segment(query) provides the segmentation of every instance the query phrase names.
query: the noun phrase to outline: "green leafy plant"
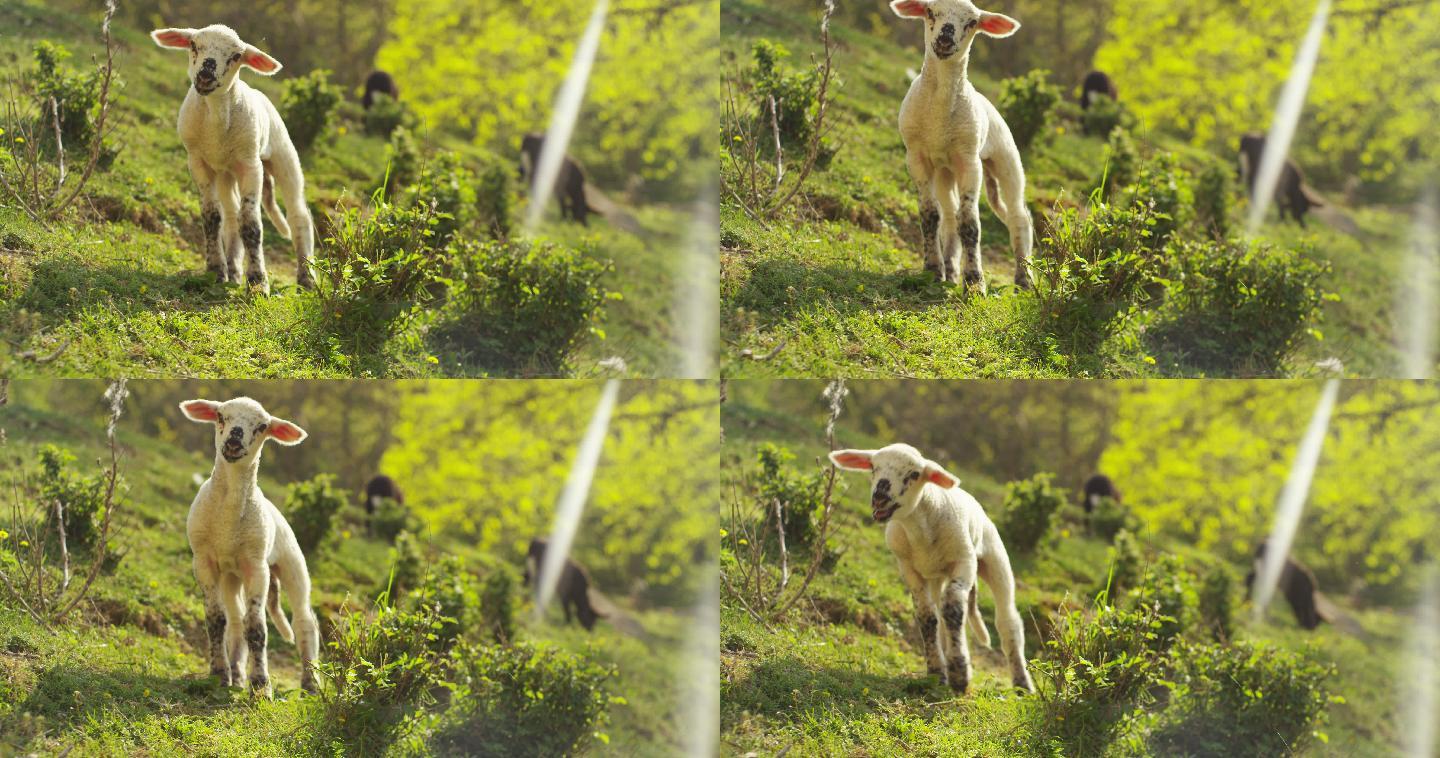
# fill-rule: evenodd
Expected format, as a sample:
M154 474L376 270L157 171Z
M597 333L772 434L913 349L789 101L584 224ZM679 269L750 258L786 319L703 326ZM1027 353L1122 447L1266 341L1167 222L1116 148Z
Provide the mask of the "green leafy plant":
M1080 117L1082 132L1088 136L1107 137L1118 127L1131 128L1135 119L1124 104L1112 99L1107 94L1091 93L1089 107L1083 111Z
M1123 590L1133 587L1142 575L1144 557L1137 539L1131 530L1123 528L1116 533L1111 546L1107 552L1109 570L1104 585L1097 591L1111 597L1118 596Z
M1047 473L1040 473L1028 479L1011 482L1006 486L1001 532L1007 548L1020 553L1031 553L1048 536L1056 513L1065 505L1067 499L1063 491L1052 484L1053 476Z
M1124 529L1134 531L1138 526L1138 521L1129 507L1121 502L1109 497L1100 497L1088 517L1088 523L1091 533L1109 541L1113 541L1118 532Z
M428 610L441 620L435 631L435 646L442 651L447 651L464 635L478 623L480 600L478 584L474 576L467 571L462 560L455 555L446 555L430 563L418 585L406 598L413 608Z
M70 550L84 550L93 546L100 531L100 520L103 515L107 486L106 478L100 474L89 477L82 477L71 470L69 465L75 461L75 456L66 449L47 443L38 450L41 469L38 483L40 496L47 511L53 514L53 504L58 503L62 508L64 515L64 531L67 545Z
M302 152L307 151L320 139L329 135L342 95L340 88L330 82L330 72L323 69L286 81L281 95L279 108L292 142Z
M1209 568L1202 578L1198 592L1198 608L1202 624L1217 641L1224 642L1230 640L1233 635L1234 613L1234 603L1236 584L1234 576L1225 566L1218 564Z
M392 597L399 597L419 585L423 578L425 561L419 541L410 531L401 531L396 535L394 544L389 551L391 571L386 580L387 585L380 590Z
M446 247L460 229L465 228L473 219L476 202L474 173L463 164L459 155L450 151L441 151L431 156L428 162L420 171L416 181L404 190L404 198L409 204L418 206L429 205L433 213L433 237L430 241L431 247L437 250Z
M400 533L408 531L413 534L421 528L418 520L406 505L390 498L380 498L373 513L370 517L369 526L370 533L377 538L386 541L398 542Z
M409 128L400 127L393 130L386 152L386 169L381 186L384 196L390 197L399 189L409 185L418 178L421 167L421 153L420 148Z
M391 97L385 93L375 93L372 98L371 107L363 112L363 129L367 135L389 138L399 127L412 128L415 123L415 119L407 104Z
M515 571L510 565L503 563L496 563L489 568L480 585L479 606L483 630L488 632L495 643L505 644L515 639L515 617L519 599L519 585Z
M1196 178L1194 190L1194 210L1196 221L1214 240L1224 240L1230 235L1230 225L1231 199L1234 193L1234 185L1231 172L1228 167L1217 161L1209 161Z
M1054 113L1062 98L1060 88L1048 82L1050 71L1035 69L1024 75L1003 81L996 105L1010 129L1018 148L1023 152L1042 144L1049 135Z
M332 531L336 515L343 509L347 502L345 494L333 488L334 476L329 474L321 474L309 480L292 484L289 489L286 501L286 518L293 530L302 552L309 556L321 546Z
M1148 299L1149 288L1160 270L1156 231L1159 221L1148 207L1126 207L1096 202L1084 216L1075 208L1064 208L1053 222L1051 235L1042 239L1034 265L1037 272L1037 296L1043 315L1054 330L1067 334L1078 346L1093 346L1101 337L1114 331L1133 307Z
M1194 200L1189 184L1189 173L1180 167L1174 153L1162 153L1142 164L1133 184L1124 189L1122 204L1143 209L1154 222L1151 226L1150 245L1155 250L1163 249L1178 229L1187 228L1192 218Z
M1105 169L1099 185L1101 197L1109 198L1115 194L1117 190L1133 183L1137 176L1141 161L1139 150L1129 132L1122 128L1111 130L1107 144Z
M476 215L482 230L493 239L503 241L510 237L512 205L511 184L511 172L502 164L494 162L481 171L475 191Z
M789 146L803 145L809 140L815 127L815 114L818 109L819 72L813 69L796 72L791 70L783 63L791 54L782 44L766 39L758 39L752 47L753 68L750 73L754 103L761 121L768 125L775 119L782 144Z
M1166 652L1188 630L1194 626L1198 618L1198 602L1194 575L1186 569L1181 559L1171 554L1164 554L1147 567L1139 582L1128 594L1128 601L1138 609L1151 613L1156 621L1152 626L1153 634L1148 641L1157 653Z
M102 80L102 72L98 70L81 75L63 64L72 55L65 47L47 40L41 40L35 45L33 52L35 67L32 74L39 114L34 130L45 147L53 152L55 145L55 120L58 113L60 136L66 151L83 153L90 150L92 140L96 139ZM105 168L114 160L115 152L106 146L102 151L100 167Z
M783 521L787 550L809 545L816 535L819 520L823 512L824 471L816 471L807 475L797 471L789 464L795 456L786 448L765 442L757 449L758 468L757 493L764 519L773 521L775 503L779 504Z

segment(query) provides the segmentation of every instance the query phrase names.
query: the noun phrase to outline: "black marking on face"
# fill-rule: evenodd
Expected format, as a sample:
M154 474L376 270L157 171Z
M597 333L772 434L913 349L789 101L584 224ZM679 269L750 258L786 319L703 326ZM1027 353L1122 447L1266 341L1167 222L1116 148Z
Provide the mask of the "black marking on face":
M964 28L964 32L968 34L970 31L978 25L978 19L972 19L966 23Z
M902 482L902 487L899 494L903 496L914 482L919 479L920 473L917 471L913 471L905 475Z
M934 9L926 8L926 14L928 21L932 23L932 25L935 20L935 16L933 10ZM193 49L193 42L192 47Z
M955 32L955 24L947 23L942 25L940 33L942 37L953 37Z
M881 497L890 498L891 486L890 480L882 478L876 481L871 497Z

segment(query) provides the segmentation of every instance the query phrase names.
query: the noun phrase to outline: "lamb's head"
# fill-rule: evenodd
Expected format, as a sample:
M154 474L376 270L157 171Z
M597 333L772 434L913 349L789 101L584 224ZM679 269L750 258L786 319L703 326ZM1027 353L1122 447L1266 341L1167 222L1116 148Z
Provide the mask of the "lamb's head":
M205 96L217 91L225 91L231 87L242 66L246 66L264 75L272 75L281 69L281 63L257 48L244 42L235 31L227 26L216 24L201 29L183 28L156 29L151 35L156 44L164 48L188 49L190 53L189 78L197 94Z
M942 488L950 488L958 485L960 480L935 463L927 459L914 447L900 442L875 450L838 450L830 453L831 462L840 469L871 472L872 484L871 501L872 515L877 522L885 522L897 514L905 515L913 510L926 483L932 483Z
M308 434L300 427L289 421L271 416L258 402L247 397L240 397L222 403L201 399L186 401L180 404L181 411L192 421L215 424L216 451L230 464L247 464L259 455L266 439L273 439L282 445L295 445L304 440Z
M960 53L967 53L976 33L983 33L993 37L1008 37L1021 27L1019 22L1005 15L983 11L968 0L893 0L889 5L899 17L925 20L926 48L942 61Z

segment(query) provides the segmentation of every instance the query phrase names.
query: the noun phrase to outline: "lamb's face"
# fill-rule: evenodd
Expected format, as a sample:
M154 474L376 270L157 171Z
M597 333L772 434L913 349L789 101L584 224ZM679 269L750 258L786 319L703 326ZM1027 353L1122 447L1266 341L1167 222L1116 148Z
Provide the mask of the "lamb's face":
M907 516L915 507L925 483L933 483L945 488L957 486L958 480L938 465L922 456L914 447L898 442L875 451L857 450L841 450L830 453L831 462L844 470L870 471L872 484L871 499L872 516L878 522L886 522L896 515Z
M986 12L978 8L969 0L892 0L891 9L901 17L919 19L925 22L926 47L941 61L968 50L976 34L981 33L996 37L1007 37L1020 27L1018 22L1004 15Z
M199 29L165 29L152 32L152 38L162 47L189 50L188 76L197 94L207 96L215 92L229 90L243 65L260 73L270 75L280 70L281 64L260 50L244 42L235 31L224 25L214 25Z
M259 403L247 397L240 397L221 403L205 400L191 400L181 404L181 408L187 417L197 422L214 424L216 449L224 460L231 464L247 464L259 455L265 441L272 438L284 445L297 444L307 436L305 431L291 422L271 416Z

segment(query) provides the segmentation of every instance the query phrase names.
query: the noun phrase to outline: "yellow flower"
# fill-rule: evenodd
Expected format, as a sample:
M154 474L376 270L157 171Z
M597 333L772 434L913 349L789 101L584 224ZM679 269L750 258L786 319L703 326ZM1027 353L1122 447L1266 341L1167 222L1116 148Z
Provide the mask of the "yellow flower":
M350 530L344 530L341 535L343 539L347 539L347 540L351 538L352 534Z
M8 532L4 530L0 530L0 540L8 539L9 535Z
M1156 364L1156 359L1151 356L1144 356L1144 362L1148 364L1152 365Z
M346 135L348 132L348 128L342 125L337 130L339 135L342 136Z
M149 583L149 588L154 589L158 588L158 581L152 579Z
M435 356L431 355L426 357L426 361L429 363L438 365L439 359Z
M28 548L31 544L26 540L21 539L18 545L23 548Z
M146 688L143 692L143 696L145 697L149 697L151 693L150 689Z
M144 180L145 184L149 185L153 185L155 180L151 177L147 176Z
M23 144L25 143L25 139L21 136L17 136L14 140L17 144Z

